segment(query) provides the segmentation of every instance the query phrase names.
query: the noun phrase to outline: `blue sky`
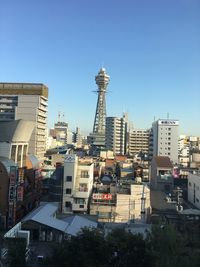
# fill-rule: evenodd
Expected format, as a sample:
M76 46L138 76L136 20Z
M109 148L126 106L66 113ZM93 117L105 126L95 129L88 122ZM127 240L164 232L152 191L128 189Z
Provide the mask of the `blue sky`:
M59 0L0 0L0 82L37 82L46 84L49 88L49 126L52 127L59 111L64 112L66 120L73 131L79 125L84 133L92 131L96 105L97 97L93 92L96 88L95 77L103 63L110 77L107 98L107 116L120 116L125 111L129 113L129 118L137 128L149 128L154 118L166 118L168 112L170 118L180 120L180 133L200 135L200 4L200 0Z

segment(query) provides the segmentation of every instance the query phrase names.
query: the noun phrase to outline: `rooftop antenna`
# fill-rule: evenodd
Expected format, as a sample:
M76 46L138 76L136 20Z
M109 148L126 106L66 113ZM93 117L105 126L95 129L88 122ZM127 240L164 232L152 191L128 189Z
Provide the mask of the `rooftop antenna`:
M63 111L63 123L65 120L65 113Z
M156 119L156 118L154 115L154 123Z
M60 117L61 115L59 110L58 115L58 122L60 122Z

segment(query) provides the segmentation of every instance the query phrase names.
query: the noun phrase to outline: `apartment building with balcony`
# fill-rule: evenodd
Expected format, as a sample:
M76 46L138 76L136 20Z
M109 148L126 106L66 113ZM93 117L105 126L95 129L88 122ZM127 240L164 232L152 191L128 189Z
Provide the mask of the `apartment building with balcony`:
M89 199L91 195L93 186L94 166L92 159L81 160L75 155L66 155L64 161L64 177L63 181L62 200L62 213L87 213L88 209Z
M107 117L106 120L106 149L112 151L113 151L114 154L117 155L119 154L124 155L126 150L126 125L124 117L123 118L113 117Z
M148 154L149 152L149 146L150 130L142 129L131 129L129 133L129 137L128 139L129 141L128 146L128 150L130 155L135 155L140 153L141 152L145 153L143 154Z
M48 87L43 84L25 83L0 83L0 122L4 122L22 119L23 120L30 121L34 122L34 129L31 136L29 143L28 153L36 156L40 159L43 159L46 150L47 126L47 117L48 95Z

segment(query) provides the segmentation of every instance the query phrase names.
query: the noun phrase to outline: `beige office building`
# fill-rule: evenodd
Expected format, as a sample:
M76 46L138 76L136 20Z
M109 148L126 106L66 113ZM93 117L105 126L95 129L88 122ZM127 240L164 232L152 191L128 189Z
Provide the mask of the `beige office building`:
M139 153L142 152L146 154L150 153L149 152L149 146L150 130L142 129L131 129L129 133L129 141L128 145L129 149L129 153L130 155L134 155Z
M46 150L47 126L47 117L48 95L48 87L43 84L25 83L0 83L0 122L16 120L23 119L21 120L32 121L36 124L30 139L29 145L28 154L33 154L41 160L43 159Z

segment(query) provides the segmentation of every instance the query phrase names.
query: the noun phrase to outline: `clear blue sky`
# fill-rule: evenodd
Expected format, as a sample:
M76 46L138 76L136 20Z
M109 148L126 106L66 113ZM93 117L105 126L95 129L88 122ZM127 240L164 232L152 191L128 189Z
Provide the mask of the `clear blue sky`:
M49 88L49 126L52 126L57 117L58 111L63 111L72 131L76 126L80 126L83 132L92 130L97 98L93 92L96 88L94 78L102 64L103 64L111 78L108 88L107 101L107 116L120 116L123 111L128 111L130 119L136 128L145 128L150 127L154 117L159 118L166 118L168 111L170 118L179 119L181 124L180 133L200 135L200 0L194 0L56 0L0 0L0 82L37 82L46 84Z

